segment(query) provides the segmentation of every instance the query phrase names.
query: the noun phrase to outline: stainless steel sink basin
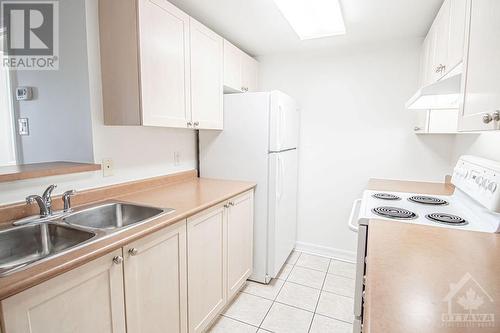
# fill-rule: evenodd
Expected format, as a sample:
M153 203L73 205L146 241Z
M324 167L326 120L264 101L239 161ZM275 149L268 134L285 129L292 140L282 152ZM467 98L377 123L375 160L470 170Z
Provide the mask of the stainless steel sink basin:
M32 263L41 261L43 259L52 257L93 238L96 234L90 231L86 231L52 223L43 223L39 224L33 224L0 231L0 276L4 276L14 271L16 271Z
M114 202L93 207L76 212L63 218L62 221L72 225L86 228L99 229L116 229L125 228L140 223L148 221L148 220L166 212L166 210L157 208L124 203Z
M80 247L114 235L130 227L149 222L154 218L173 212L173 209L162 209L113 201L90 206L78 209L72 213L58 212L44 219L33 217L23 219L13 223L14 227L0 231L0 277L22 270ZM29 223L20 225L18 223Z

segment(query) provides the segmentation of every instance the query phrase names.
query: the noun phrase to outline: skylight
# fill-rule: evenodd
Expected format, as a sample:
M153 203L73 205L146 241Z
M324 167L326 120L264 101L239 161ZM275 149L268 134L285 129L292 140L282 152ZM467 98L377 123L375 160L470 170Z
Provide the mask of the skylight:
M346 30L339 0L274 0L279 9L295 31L301 40L313 39L345 34Z

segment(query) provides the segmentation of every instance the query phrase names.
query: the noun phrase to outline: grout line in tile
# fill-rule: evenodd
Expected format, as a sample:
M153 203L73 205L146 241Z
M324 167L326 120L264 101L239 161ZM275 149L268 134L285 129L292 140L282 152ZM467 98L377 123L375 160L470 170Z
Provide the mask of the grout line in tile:
M320 294L316 303L313 316L311 322L309 326L308 333L309 333L312 327L313 322L316 315L317 308L319 304L323 290L326 280L328 273L327 273L324 278L323 281L321 288ZM332 262L332 259L330 259L330 260L328 263L327 272L329 271L330 266Z
M304 309L297 306L288 304L280 301L276 301L273 303L276 303L290 307L300 310L305 311L311 313L315 314L314 313L313 311Z
M258 329L259 327L253 324L248 323L238 319L228 316L224 314L221 314L220 316L231 319L232 320L242 323L246 325L248 325L254 327Z
M355 280L355 278L348 277L341 275L333 273L327 272L327 274L328 274L336 276L341 277L352 280Z
M328 271L325 271L316 269L309 267L298 265L294 265L295 268L295 266L308 269L324 273L328 273Z
M344 295L338 293L325 290L321 290L321 292L323 292L336 295L339 296L347 298L354 299L354 296L350 297L352 296L348 296Z
M273 306L276 302L277 301L275 301L282 289L285 284L285 281L280 288L273 301L272 302L272 303L265 315L261 321L258 328L260 329L263 323Z

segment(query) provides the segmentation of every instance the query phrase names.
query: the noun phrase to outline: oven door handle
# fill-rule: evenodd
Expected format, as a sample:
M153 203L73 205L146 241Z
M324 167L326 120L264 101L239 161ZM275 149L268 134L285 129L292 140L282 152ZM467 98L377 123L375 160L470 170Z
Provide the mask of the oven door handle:
M359 228L359 226L355 224L355 221L354 221L359 215L359 210L362 200L363 199L359 199L355 200L352 206L352 207L348 223L349 228L353 231L356 232L358 232Z

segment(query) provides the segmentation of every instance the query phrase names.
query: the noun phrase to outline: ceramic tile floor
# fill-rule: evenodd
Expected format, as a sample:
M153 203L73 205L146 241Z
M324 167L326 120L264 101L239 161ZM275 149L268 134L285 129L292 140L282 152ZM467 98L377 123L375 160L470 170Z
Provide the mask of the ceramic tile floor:
M264 285L249 281L233 302L209 331L213 333L240 333L252 332L264 333L268 332L285 333L352 333L352 327L355 268L354 264L299 252L293 252L277 278L268 285Z

